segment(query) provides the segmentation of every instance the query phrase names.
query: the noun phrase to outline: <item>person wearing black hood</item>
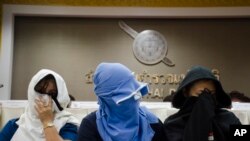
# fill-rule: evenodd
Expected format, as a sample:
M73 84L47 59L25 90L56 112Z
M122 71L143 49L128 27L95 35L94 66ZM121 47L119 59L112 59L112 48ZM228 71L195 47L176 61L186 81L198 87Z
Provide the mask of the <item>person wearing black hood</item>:
M229 131L230 125L241 124L238 118L231 112L222 108L227 108L231 106L231 100L229 96L224 91L221 84L209 69L201 66L193 66L190 70L178 88L172 100L172 107L180 109L176 114L172 115L165 120L164 125L165 133L169 141L229 141Z

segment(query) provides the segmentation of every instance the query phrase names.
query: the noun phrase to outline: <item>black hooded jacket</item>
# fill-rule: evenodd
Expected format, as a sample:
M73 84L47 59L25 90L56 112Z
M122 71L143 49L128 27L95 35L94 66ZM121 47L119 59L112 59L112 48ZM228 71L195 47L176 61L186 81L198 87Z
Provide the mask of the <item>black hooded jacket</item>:
M229 141L229 128L231 124L241 124L239 120L233 113L228 111L222 108L227 108L231 106L231 102L230 98L224 91L219 81L215 77L209 69L200 66L196 66L191 69L187 74L185 78L180 85L175 95L174 95L172 103L173 107L181 109L177 113L167 118L164 123L165 132L168 141L209 141L207 140L216 141ZM197 97L185 97L183 91L187 87L196 82L203 79L210 80L214 82L216 89L216 94L212 95L209 90L205 90Z

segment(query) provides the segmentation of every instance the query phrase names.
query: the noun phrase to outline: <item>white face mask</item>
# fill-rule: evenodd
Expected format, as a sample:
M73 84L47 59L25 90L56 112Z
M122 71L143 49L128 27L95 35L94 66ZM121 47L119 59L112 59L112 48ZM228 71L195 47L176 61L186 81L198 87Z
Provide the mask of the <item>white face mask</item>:
M39 100L39 98L44 102L44 106L47 106L49 103L49 98L50 96L46 94L37 94L35 98L35 99ZM54 110L55 105L53 101L52 108L52 112L54 112L55 108ZM32 111L35 112L36 115L38 115L36 111L37 110ZM35 103L34 101L34 105L35 107Z

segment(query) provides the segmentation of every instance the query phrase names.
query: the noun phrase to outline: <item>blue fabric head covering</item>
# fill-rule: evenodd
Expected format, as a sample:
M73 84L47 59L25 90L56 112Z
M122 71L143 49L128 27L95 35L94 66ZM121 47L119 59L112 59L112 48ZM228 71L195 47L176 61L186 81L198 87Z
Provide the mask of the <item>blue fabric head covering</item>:
M153 136L154 136L154 132L149 124L158 122L158 118L147 110L146 108L139 106L139 99L144 95L148 94L148 88L147 84L139 83L134 77L132 73L128 68L121 64L117 63L101 63L97 68L94 77L94 89L95 93L98 97L98 101L100 106L96 113L97 117L96 121L98 130L103 140L108 141L151 141Z

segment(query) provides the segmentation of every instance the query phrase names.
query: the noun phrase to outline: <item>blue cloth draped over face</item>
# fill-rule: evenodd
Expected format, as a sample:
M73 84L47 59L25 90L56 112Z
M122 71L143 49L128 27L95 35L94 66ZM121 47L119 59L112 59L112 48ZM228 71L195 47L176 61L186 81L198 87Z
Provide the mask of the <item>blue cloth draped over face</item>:
M108 141L151 141L154 134L154 132L149 124L153 123L158 123L158 118L151 113L144 107L140 107L139 103L139 99L144 95L148 94L148 88L147 84L141 83L136 80L132 73L128 68L121 64L117 63L101 63L97 68L94 77L94 89L95 93L98 97L98 102L100 106L96 113L97 117L96 121L98 130L103 140Z

